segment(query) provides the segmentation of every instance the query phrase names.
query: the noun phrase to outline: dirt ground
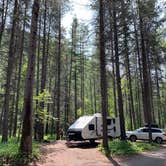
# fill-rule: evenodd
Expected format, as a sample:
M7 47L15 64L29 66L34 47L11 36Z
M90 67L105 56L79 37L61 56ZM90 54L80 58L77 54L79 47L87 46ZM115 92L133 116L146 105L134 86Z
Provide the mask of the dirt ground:
M159 150L151 152L145 152L139 155L132 156L128 157L114 157L109 159L102 154L97 148L97 143L93 145L89 144L89 142L80 143L74 144L73 143L71 147L66 146L66 141L57 141L57 142L42 146L41 151L42 149L42 154L41 159L39 162L31 164L31 166L114 166L149 166L166 166L166 145L162 145L164 146Z
M85 143L77 144L72 144L72 147L68 147L65 143L67 142L65 141L58 141L54 143L49 145L46 145L42 147L42 151L43 155L41 157L41 161L31 165L36 166L109 166L111 165L109 160L100 152L97 149L97 144L93 146L86 142Z

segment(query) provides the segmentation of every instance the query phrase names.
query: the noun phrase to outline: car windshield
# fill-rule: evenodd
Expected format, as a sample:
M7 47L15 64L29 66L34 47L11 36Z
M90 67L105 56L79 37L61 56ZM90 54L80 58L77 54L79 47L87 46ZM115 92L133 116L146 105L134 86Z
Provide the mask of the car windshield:
M139 132L143 131L141 130L143 129L137 129L134 131Z

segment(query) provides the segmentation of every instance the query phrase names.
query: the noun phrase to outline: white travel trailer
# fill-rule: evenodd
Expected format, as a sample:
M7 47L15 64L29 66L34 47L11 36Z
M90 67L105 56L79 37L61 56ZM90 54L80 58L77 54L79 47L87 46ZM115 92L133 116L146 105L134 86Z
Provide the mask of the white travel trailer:
M90 142L93 142L98 139L102 138L103 133L102 124L102 115L99 113L89 116L83 116L76 120L69 128L67 132L67 136L69 141L73 140L75 141L90 140ZM120 137L120 123L119 118L113 118L107 117L107 123L108 137L117 138L115 137Z

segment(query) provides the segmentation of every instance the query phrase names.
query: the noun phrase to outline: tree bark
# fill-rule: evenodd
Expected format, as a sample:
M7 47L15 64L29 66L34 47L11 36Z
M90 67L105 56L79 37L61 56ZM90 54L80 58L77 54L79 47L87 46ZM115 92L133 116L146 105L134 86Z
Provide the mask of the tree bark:
M7 142L8 138L8 121L9 107L10 99L11 85L10 87L11 81L13 70L14 53L14 46L15 42L14 40L15 38L16 28L18 17L18 2L19 1L15 0L14 7L13 15L13 19L11 33L9 48L8 59L7 65L6 82L5 94L4 105L4 114L3 123L2 138L2 142Z
M47 66L47 62L48 56L46 52L46 31L47 15L47 1L45 0L44 3L44 14L43 19L44 19L43 36L43 42L42 59L42 64L41 81L41 93L43 93L46 87L46 82ZM40 119L39 117L36 128L37 136L38 136L37 140L41 142L44 138L44 122L43 124L44 119L43 118L45 117L41 117ZM41 103L40 101L40 105L41 111L44 111L44 107L45 105L43 100Z
M114 47L114 43L113 34L113 30L112 21L113 23L112 18L113 18L112 9L112 1L110 1L109 8L110 24L110 39L111 51L111 55L112 71L113 86L114 102L114 109L115 117L119 116L118 115L117 104L117 96L116 85L116 81L115 66L115 62Z
M18 109L19 104L20 94L20 87L21 79L22 65L23 57L24 45L25 31L26 19L25 19L27 15L26 13L27 9L27 6L25 5L24 13L24 17L25 17L23 22L23 26L21 38L19 45L19 63L18 76L17 85L16 100L15 110L14 125L13 135L15 138L17 131L17 122L19 107Z
M143 95L143 105L145 116L144 114L145 120L145 122L148 124L149 128L150 130L151 128L152 117L151 114L151 110L150 97L149 99L150 93L149 81L148 68L147 63L148 63L145 47L145 42L144 35L145 37L144 31L144 27L143 20L141 12L140 3L140 1L138 1L139 9L139 16L140 26L141 42L142 58L142 63L143 79L143 89L142 93L143 91L142 97ZM153 133L149 132L149 139L151 143L152 140L152 134Z
M101 91L101 95L102 113L103 131L103 146L105 150L109 150L108 145L107 125L107 121L108 105L108 101L107 96L108 98L107 88L107 84L106 67L106 63L105 46L105 35L104 30L105 32L104 23L104 2L105 1L101 0L99 2L99 11L100 23L100 42L100 75Z
M60 109L61 95L60 96L61 88L61 4L59 4L59 9L58 7L59 11L58 10L59 14L59 22L58 24L59 28L58 43L58 56L57 60L58 70L57 90L57 120L58 118L56 125L56 132L57 136L56 139L59 140L60 138L59 132L60 130Z
M115 56L116 72L116 77L117 89L118 101L118 105L120 121L121 136L121 140L125 140L126 139L125 126L124 116L123 103L122 95L121 84L120 70L119 55L119 51L118 44L119 46L118 39L117 23L116 12L116 4L115 0L113 0L113 19L114 35L114 42Z
M5 4L5 0L3 0L2 5L1 21L0 26L0 48L1 46L2 38L4 30L5 30L5 26L6 22L7 14L9 2L9 0L6 0L6 7Z
M24 154L28 155L32 153L32 117L33 93L34 79L35 67L36 49L37 32L37 28L38 16L39 12L40 0L34 0L32 11L31 28L30 34L29 49L28 66L26 79L24 95L24 109L23 124L21 141L20 146L20 151L23 155Z

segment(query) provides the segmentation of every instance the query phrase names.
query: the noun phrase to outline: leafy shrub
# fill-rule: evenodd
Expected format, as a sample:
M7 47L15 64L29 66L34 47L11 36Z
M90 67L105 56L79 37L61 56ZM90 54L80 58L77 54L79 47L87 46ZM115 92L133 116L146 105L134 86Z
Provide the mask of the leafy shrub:
M56 134L50 135L52 134L49 134L44 136L44 140L55 140L56 138Z
M114 140L109 142L109 149L112 155L129 155L138 154L144 151L147 151L154 150L160 147L160 145L158 144L153 143L149 144L151 143L138 142L122 141L118 139L116 139ZM106 153L101 143L99 146L99 150L100 150L106 154Z
M39 146L40 144L36 142L33 142L33 152L31 156L27 156L19 154L19 147L20 143L18 142L16 138L12 138L6 143L0 143L0 165L4 166L8 164L14 166L20 166L18 165L22 166L25 165L29 162L33 160L37 159L40 153Z

